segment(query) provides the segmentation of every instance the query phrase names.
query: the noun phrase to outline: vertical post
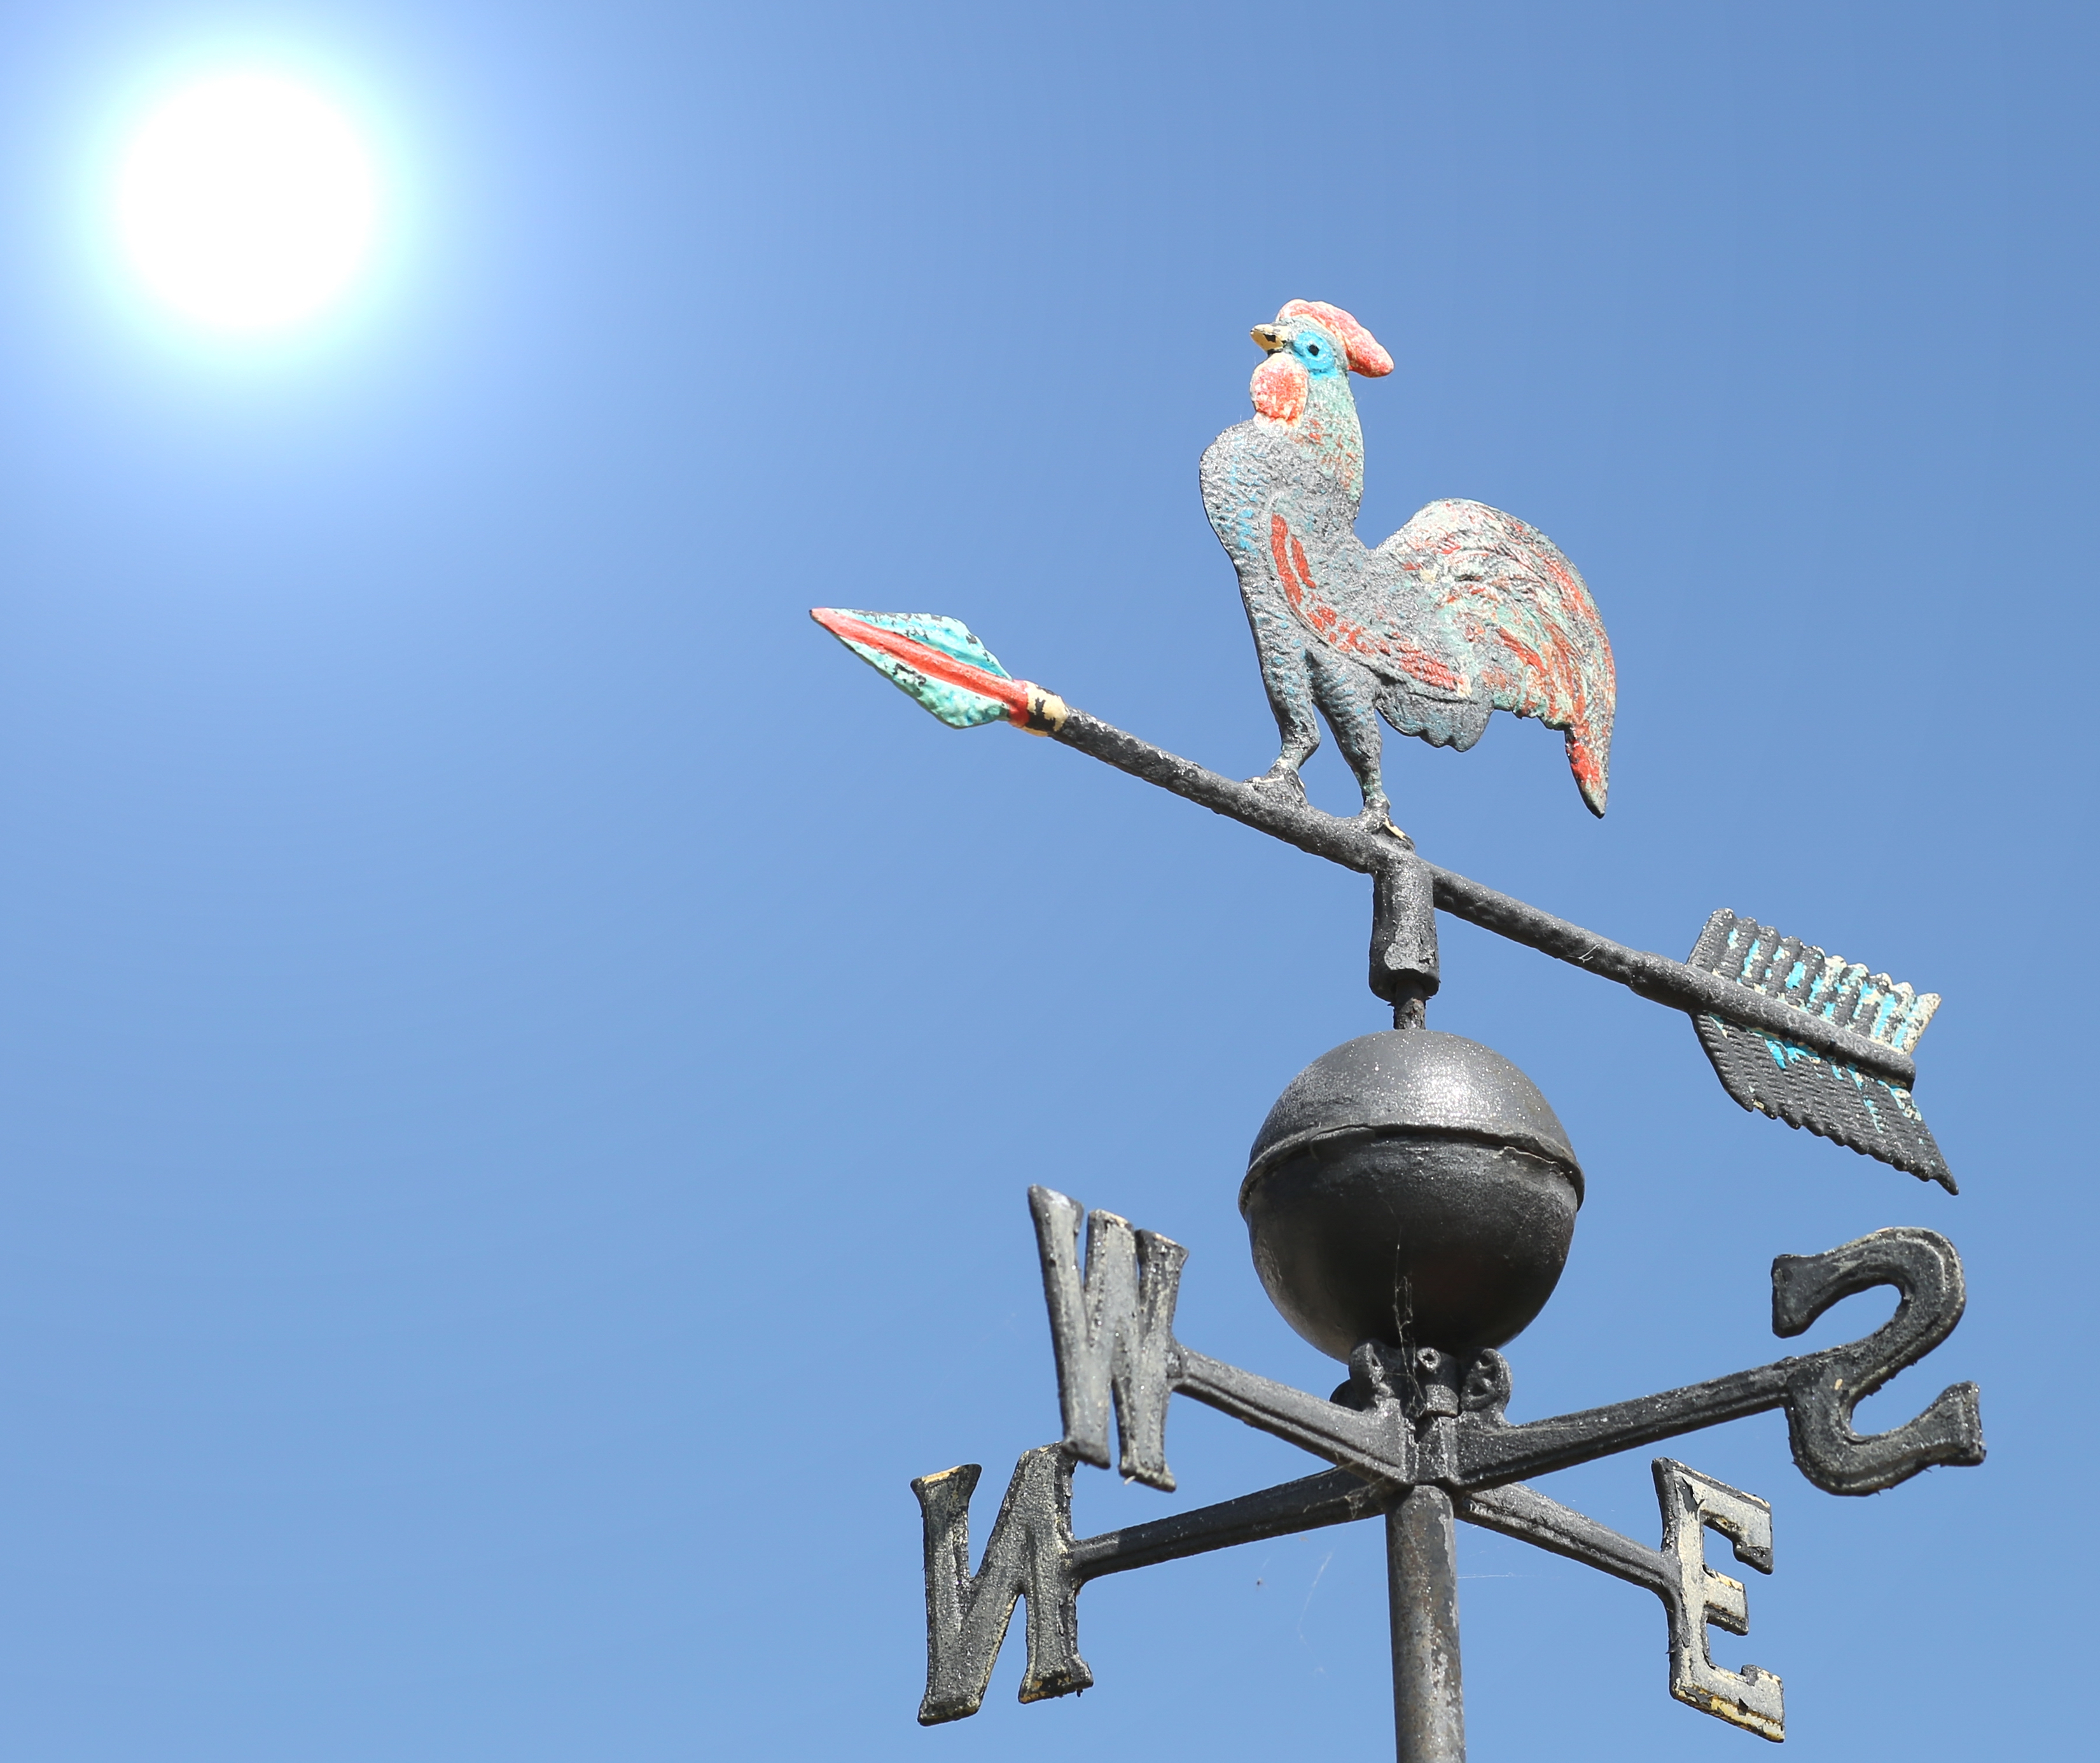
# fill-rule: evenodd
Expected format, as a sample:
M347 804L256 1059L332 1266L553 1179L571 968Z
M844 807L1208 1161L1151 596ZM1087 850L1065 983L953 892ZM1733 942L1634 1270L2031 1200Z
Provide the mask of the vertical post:
M1448 1493L1431 1484L1412 1488L1386 1515L1397 1763L1464 1763L1465 1743L1457 1600L1453 1507Z

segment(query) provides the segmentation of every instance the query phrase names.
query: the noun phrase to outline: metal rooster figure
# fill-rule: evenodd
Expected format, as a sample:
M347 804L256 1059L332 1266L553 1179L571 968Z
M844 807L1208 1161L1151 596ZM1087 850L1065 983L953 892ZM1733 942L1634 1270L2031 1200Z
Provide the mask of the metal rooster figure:
M1605 812L1616 684L1607 635L1582 576L1549 538L1518 519L1473 501L1434 501L1374 550L1365 546L1354 530L1362 491L1364 444L1348 376L1388 374L1393 360L1349 313L1326 303L1293 300L1251 334L1267 354L1251 385L1257 415L1221 435L1202 457L1205 510L1235 567L1283 749L1261 784L1282 786L1304 800L1298 771L1321 741L1314 709L1325 716L1361 789L1367 824L1385 824L1388 809L1380 777L1380 716L1400 732L1462 750L1474 745L1496 708L1566 731L1568 762L1586 804L1599 817Z
M925 1551L929 1664L922 1723L976 1713L1017 1602L1028 1602L1026 1702L1086 1689L1094 1677L1077 1650L1077 1593L1092 1580L1237 1544L1382 1516L1388 1536L1396 1752L1402 1763L1463 1763L1454 1521L1512 1535L1652 1592L1665 1606L1673 1696L1769 1740L1785 1737L1784 1686L1774 1672L1715 1663L1708 1626L1748 1632L1744 1586L1706 1565L1709 1531L1760 1573L1772 1570L1771 1505L1670 1457L1654 1460L1661 1548L1621 1535L1526 1486L1522 1479L1775 1408L1785 1411L1796 1465L1826 1493L1855 1496L1895 1487L1930 1466L1979 1465L1985 1456L1976 1386L1954 1385L1904 1425L1862 1436L1853 1406L1947 1337L1966 1303L1959 1254L1937 1231L1897 1227L1772 1265L1771 1328L1792 1337L1843 1297L1886 1284L1901 1295L1895 1317L1864 1340L1581 1412L1513 1425L1505 1345L1540 1313L1562 1272L1590 1175L1538 1087L1493 1049L1426 1027L1440 977L1435 913L1446 912L1685 1013L1734 1101L1954 1191L1953 1178L1913 1101L1914 1049L1940 1000L1723 908L1710 916L1685 962L1624 946L1423 860L1389 819L1379 725L1463 750L1498 708L1560 729L1584 802L1604 814L1616 691L1611 648L1582 577L1543 533L1476 502L1436 501L1374 550L1357 538L1363 445L1348 376L1388 373L1392 360L1348 312L1295 299L1251 334L1265 354L1252 379L1256 415L1220 435L1202 457L1204 506L1237 571L1282 749L1264 775L1235 782L1127 733L1009 674L965 625L944 615L817 609L817 621L951 727L1008 721L1372 879L1370 988L1392 1009L1393 1029L1353 1039L1315 1059L1283 1093L1256 1133L1238 1195L1257 1273L1283 1319L1350 1374L1325 1398L1208 1358L1176 1338L1173 1317L1185 1251L1167 1237L1041 1187L1030 1192L1057 1372L1061 1437L1022 1456L973 1572L968 1522L977 1465L918 1478ZM1070 1494L1077 1465L1109 1466L1112 1414L1125 1477L1168 1491L1165 1421L1175 1394L1208 1404L1325 1459L1327 1471L1213 1506L1088 1538L1073 1534ZM1363 813L1345 819L1312 807L1299 777L1326 718L1361 788Z

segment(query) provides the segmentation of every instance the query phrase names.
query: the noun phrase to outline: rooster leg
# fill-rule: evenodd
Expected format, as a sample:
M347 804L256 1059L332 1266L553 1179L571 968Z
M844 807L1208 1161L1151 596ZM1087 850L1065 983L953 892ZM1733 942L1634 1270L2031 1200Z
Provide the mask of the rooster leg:
M1248 612L1264 683L1282 741L1279 756L1266 773L1249 781L1258 785L1279 787L1302 802L1305 797L1298 769L1317 749L1321 739L1305 647L1288 613L1281 613L1249 598Z
M1361 821L1374 829L1390 824L1390 806L1381 779L1382 736L1376 702L1380 682L1366 669L1352 662L1317 652L1308 656L1315 698L1359 784L1364 803Z

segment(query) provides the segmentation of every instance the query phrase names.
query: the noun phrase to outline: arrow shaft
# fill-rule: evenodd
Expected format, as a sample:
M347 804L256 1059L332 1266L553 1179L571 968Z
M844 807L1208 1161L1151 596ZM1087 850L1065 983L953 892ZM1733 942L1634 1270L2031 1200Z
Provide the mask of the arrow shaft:
M1407 849L1392 836L1330 815L1275 791L1226 778L1073 707L1052 739L1132 775L1307 851L1360 873L1372 873L1393 853Z
M1805 1010L1657 954L1622 945L1436 865L1426 864L1432 877L1437 908L1482 928L1616 983L1651 1001L1692 1014L1715 1014L1802 1046L1908 1089L1915 1081L1915 1063L1908 1056Z
M1798 1008L1660 955L1623 945L1446 869L1428 864L1438 909L1626 988L1643 997L1693 1014L1715 1014L1908 1089L1915 1083L1915 1063L1908 1056ZM1052 738L1067 746L1317 856L1362 873L1374 873L1412 849L1393 834L1326 813L1277 792L1226 778L1073 707Z

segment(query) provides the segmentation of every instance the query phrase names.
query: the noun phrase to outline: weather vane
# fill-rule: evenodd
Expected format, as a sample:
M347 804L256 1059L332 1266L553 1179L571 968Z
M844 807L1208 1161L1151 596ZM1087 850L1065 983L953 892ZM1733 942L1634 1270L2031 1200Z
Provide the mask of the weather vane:
M1864 1340L1600 1408L1512 1425L1505 1345L1538 1315L1564 1266L1586 1178L1561 1123L1530 1080L1488 1047L1425 1027L1438 981L1438 908L1688 1013L1727 1093L1738 1102L1955 1191L1955 1182L1912 1098L1913 1049L1939 1001L1725 909L1712 914L1685 963L1627 948L1424 861L1393 824L1381 775L1381 722L1434 744L1470 748L1497 708L1561 729L1577 786L1593 813L1605 811L1616 683L1608 639L1581 574L1542 532L1482 503L1433 502L1374 550L1356 537L1363 445L1348 374L1384 375L1392 360L1354 317L1327 303L1294 300L1251 335L1264 352L1251 387L1257 415L1220 435L1201 462L1204 506L1237 572L1282 750L1263 777L1233 782L1105 723L1004 669L967 627L949 616L818 609L816 620L951 727L1008 721L1373 879L1370 982L1396 1026L1332 1049L1293 1079L1257 1133L1238 1195L1260 1279L1286 1321L1350 1372L1326 1398L1262 1378L1182 1345L1172 1328L1185 1250L1167 1238L1042 1187L1029 1190L1055 1357L1063 1435L1021 1457L973 1572L968 1533L977 1465L920 1478L929 1664L919 1720L931 1725L977 1712L1017 1601L1026 1600L1025 1702L1083 1690L1094 1681L1077 1647L1076 1595L1092 1580L1209 1550L1383 1514L1387 1534L1397 1753L1403 1763L1458 1763L1464 1753L1453 1525L1459 1518L1586 1563L1655 1593L1667 1614L1672 1695L1768 1739L1784 1738L1782 1682L1772 1672L1715 1664L1706 1630L1749 1631L1744 1586L1707 1565L1707 1530L1727 1539L1738 1562L1771 1571L1771 1507L1672 1458L1653 1460L1663 1537L1659 1549L1616 1533L1523 1484L1533 1476L1776 1407L1785 1410L1796 1465L1824 1491L1861 1496L1984 1456L1976 1385L1955 1385L1904 1426L1862 1437L1852 1409L1952 1332L1965 1302L1960 1259L1947 1239L1924 1228L1886 1229L1820 1254L1778 1257L1771 1267L1774 1332L1797 1337L1839 1299L1883 1284L1901 1294L1895 1317ZM1299 1446L1335 1467L1240 1499L1086 1539L1072 1533L1074 1466L1108 1467L1113 1410L1124 1477L1171 1491L1164 1424L1176 1392ZM1299 776L1325 718L1362 790L1363 813L1342 819L1311 807Z

